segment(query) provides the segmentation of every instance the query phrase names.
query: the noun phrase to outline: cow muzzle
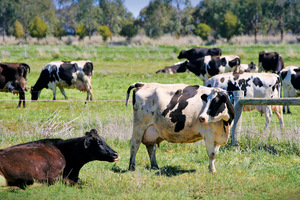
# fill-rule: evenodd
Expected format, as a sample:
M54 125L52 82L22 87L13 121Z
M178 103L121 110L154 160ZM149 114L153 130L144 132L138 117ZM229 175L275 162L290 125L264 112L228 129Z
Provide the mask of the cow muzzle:
M204 124L207 124L208 122L208 118L203 116L199 116L199 121Z

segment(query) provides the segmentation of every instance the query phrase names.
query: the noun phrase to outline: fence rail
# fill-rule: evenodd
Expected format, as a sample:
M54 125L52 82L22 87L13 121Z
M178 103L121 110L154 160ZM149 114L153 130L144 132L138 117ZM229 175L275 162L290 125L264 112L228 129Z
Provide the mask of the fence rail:
M243 98L244 96L244 91L234 91L233 93L234 97L234 101L235 115L234 122L231 131L232 146L238 146L239 142L241 129L242 121L242 117L243 105L300 105L300 98L268 98L270 99L262 98Z

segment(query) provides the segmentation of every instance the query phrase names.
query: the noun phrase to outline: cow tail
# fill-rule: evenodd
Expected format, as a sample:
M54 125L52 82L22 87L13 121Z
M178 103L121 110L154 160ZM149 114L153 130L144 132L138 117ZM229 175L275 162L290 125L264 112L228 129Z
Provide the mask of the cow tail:
M128 103L130 92L133 88L138 88L143 86L145 84L139 83L135 83L131 85L130 85L128 89L127 88L126 101L125 106L129 105L128 104Z

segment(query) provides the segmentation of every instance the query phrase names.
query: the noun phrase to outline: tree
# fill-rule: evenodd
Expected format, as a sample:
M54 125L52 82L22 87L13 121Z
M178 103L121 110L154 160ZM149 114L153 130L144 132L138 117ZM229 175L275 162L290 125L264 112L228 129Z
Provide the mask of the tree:
M14 24L13 30L13 34L12 32L13 36L15 36L17 38L22 38L20 37L24 36L25 32L24 31L23 26L17 19Z
M128 24L124 26L123 26L120 32L120 35L126 37L128 41L132 40L130 39L137 35L138 31L137 27L135 26L137 25L132 24Z
M56 37L60 39L61 41L61 37L67 35L67 33L65 29L64 29L62 24L61 23L57 23L54 27L54 37Z
M18 12L17 5L16 1L6 0L1 0L0 3L0 32L2 28L3 37L3 41L5 41L5 32L6 34L10 33L10 29L13 25L13 24L16 19L17 13Z
M42 38L46 37L47 27L47 25L39 18L41 17L35 17L34 20L31 21L29 25L29 29L31 37L35 37L39 39L38 40Z
M210 35L212 30L211 27L206 24L202 23L200 24L198 24L196 31L195 29L195 34L199 36L199 38L200 36L202 40L207 40L209 35Z
M79 37L79 41L80 40L84 39L85 35L86 37L88 33L86 28L84 24L78 24L76 29L76 33Z
M108 26L99 26L98 29L98 31L102 37L103 41L106 42L108 38L112 36L112 34Z
M228 11L224 16L224 17L220 24L220 34L222 37L227 39L228 42L233 36L237 34L238 23L238 19L236 15L234 15L232 11Z

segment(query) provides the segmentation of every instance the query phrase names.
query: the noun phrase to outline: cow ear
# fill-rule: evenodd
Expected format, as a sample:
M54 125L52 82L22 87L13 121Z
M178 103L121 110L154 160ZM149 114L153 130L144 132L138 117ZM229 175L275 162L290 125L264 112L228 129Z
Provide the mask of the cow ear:
M221 59L221 64L222 66L226 66L226 59L224 58Z
M222 103L226 103L227 101L227 96L224 92L220 92L220 100Z

